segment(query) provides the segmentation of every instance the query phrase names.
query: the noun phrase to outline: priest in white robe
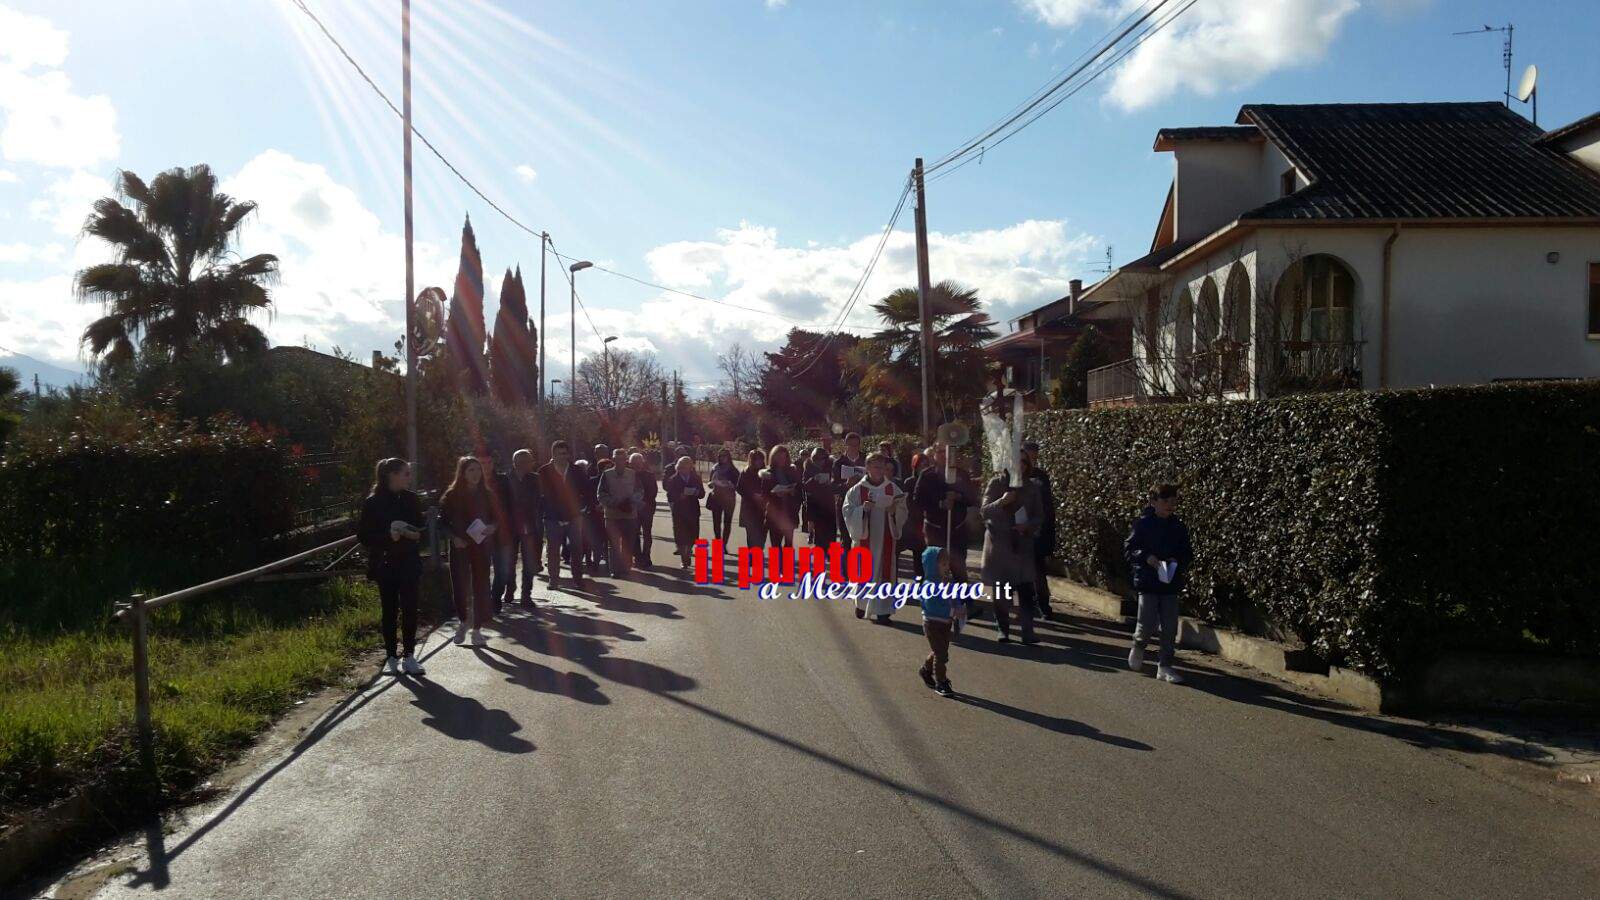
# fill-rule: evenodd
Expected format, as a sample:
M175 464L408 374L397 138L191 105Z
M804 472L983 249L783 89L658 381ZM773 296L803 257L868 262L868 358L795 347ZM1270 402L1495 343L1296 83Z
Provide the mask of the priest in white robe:
M906 493L888 478L888 460L875 453L867 458L867 475L846 489L842 504L846 527L851 539L868 548L872 559L871 581L876 584L892 584L896 582L896 558L900 533L907 518ZM857 599L857 618L870 616L877 622L886 624L894 610L894 600L890 597L875 597L870 600L863 596Z

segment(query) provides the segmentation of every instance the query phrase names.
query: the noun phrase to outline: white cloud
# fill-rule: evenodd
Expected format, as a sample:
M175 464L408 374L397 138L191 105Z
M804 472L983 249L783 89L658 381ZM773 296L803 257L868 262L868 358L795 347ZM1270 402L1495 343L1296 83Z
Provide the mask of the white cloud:
M58 274L33 280L0 280L0 345L70 368L76 368L79 360L79 339L84 329L100 313L96 306L79 302L74 296L71 274Z
M281 280L273 289L273 319L260 322L274 343L310 343L326 351L336 344L362 357L374 348L389 352L403 332L403 237L388 230L351 189L335 181L323 166L299 160L282 151L268 150L249 160L237 174L222 181L221 189L233 196L259 203L258 211L242 228L239 252L245 256L264 252L279 255ZM436 246L420 241L415 246L418 287L432 285L449 286L453 281L455 259L443 257Z
M36 218L50 223L56 233L69 236L79 234L95 200L114 193L114 186L108 179L80 170L54 181L47 187L43 196L30 202L29 211Z
M58 243L35 245L20 243L0 244L0 263L58 262L66 256L65 247Z
M531 183L537 179L538 175L537 171L532 167L526 164L522 164L515 167L514 172L524 182Z
M778 10L786 7L788 3L788 0L765 0L765 7L770 10Z
M0 169L0 183L15 183L19 181L19 177L15 172L8 170Z
M1314 65L1324 60L1330 47L1363 4L1358 0L1207 0L1196 5L1146 41L1114 70L1106 93L1111 102L1126 110L1142 109L1186 91L1205 96L1245 88L1278 71ZM1144 4L1135 0L1016 0L1017 4L1051 27L1073 28L1089 20L1108 22L1125 16ZM1430 0L1368 0L1365 5L1390 15L1405 15L1427 6ZM1155 22L1168 13L1157 12Z
M719 230L713 240L672 242L652 249L645 258L655 281L760 311L750 312L665 293L645 303L637 321L651 322L650 340L668 366L681 365L695 377L714 378L713 357L736 341L755 348L774 348L794 324L778 316L801 321L820 329L837 316L880 237L874 233L842 245L784 246L774 229L743 221L738 227ZM1063 220L1029 220L1004 228L930 236L930 261L935 280L950 278L977 288L993 317L1002 322L1034 306L1065 295L1070 277L1082 271L1097 240L1088 235L1071 233ZM846 324L877 327L870 304L897 287L916 284L914 238L909 231L893 232L884 254Z
M83 96L73 92L69 78L60 68L67 57L68 34L43 19L0 6L0 110L6 118L0 132L0 154L7 160L76 169L117 156L120 143L112 101L103 95Z

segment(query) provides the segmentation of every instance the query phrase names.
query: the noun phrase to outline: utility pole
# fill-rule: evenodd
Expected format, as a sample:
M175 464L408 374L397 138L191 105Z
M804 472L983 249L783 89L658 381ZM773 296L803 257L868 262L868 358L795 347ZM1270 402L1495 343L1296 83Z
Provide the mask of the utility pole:
M925 440L932 436L930 392L934 366L930 297L930 283L926 209L922 158L916 158L912 172L915 194L915 223L920 332L922 436Z
M417 366L413 240L414 236L413 213L412 111L410 35L410 0L401 0L402 30L404 215L405 272L406 383L407 453L413 467L420 477L417 418Z
M546 419L543 425L548 426L544 384L547 376L545 347L547 342L546 321L546 265L548 238L548 232L542 232L540 236L541 242L541 276L539 338L539 376L538 405L541 419Z

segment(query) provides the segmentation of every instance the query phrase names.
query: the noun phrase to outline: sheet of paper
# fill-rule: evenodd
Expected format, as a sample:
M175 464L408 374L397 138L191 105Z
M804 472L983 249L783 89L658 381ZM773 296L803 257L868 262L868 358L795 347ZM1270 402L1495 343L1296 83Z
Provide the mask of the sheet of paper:
M1162 583L1171 583L1176 573L1177 565L1176 560L1159 560L1158 575Z
M480 519L474 519L467 529L467 534L473 542L481 544L486 539L488 526Z

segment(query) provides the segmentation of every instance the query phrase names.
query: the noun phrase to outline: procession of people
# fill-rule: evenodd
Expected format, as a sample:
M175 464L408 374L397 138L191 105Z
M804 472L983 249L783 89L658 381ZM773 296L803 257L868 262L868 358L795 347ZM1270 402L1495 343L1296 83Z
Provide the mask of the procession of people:
M534 608L533 580L543 574L550 589L562 586L563 563L576 590L590 588L590 572L624 581L653 566L652 547L657 502L664 494L678 566L688 570L701 535L701 508L712 512L711 538L728 544L736 515L746 548L793 547L797 531L813 546L865 546L872 562L871 583L897 584L903 552L913 579L958 584L970 582L967 561L972 530L983 532L981 574L1002 644L1011 642L1014 618L1022 645L1036 644L1035 621L1052 618L1045 562L1053 549L1056 511L1050 478L1038 464L1039 444L1023 443L1017 472L999 470L982 489L953 447L935 443L912 454L904 467L888 440L867 454L853 431L836 458L828 438L797 458L785 444L749 451L742 471L724 448L703 477L694 456L596 444L589 459L578 459L565 439L553 441L542 465L532 447L516 450L506 470L493 452L461 457L439 503L438 523L447 538L456 645L480 647L487 643L482 629L514 601L520 559L520 604ZM405 459L380 460L357 530L382 598L386 673L421 675L423 669L414 657L424 515ZM1177 626L1177 597L1194 557L1186 528L1176 516L1177 486L1164 483L1153 488L1124 548L1140 609L1128 666L1142 670L1146 640L1158 639L1158 679L1176 684L1182 680L1171 666ZM977 603L941 596L919 601L929 653L918 675L940 694L954 694L947 674L949 646L963 624L982 615ZM897 603L880 592L856 601L855 617L881 625L891 622Z

